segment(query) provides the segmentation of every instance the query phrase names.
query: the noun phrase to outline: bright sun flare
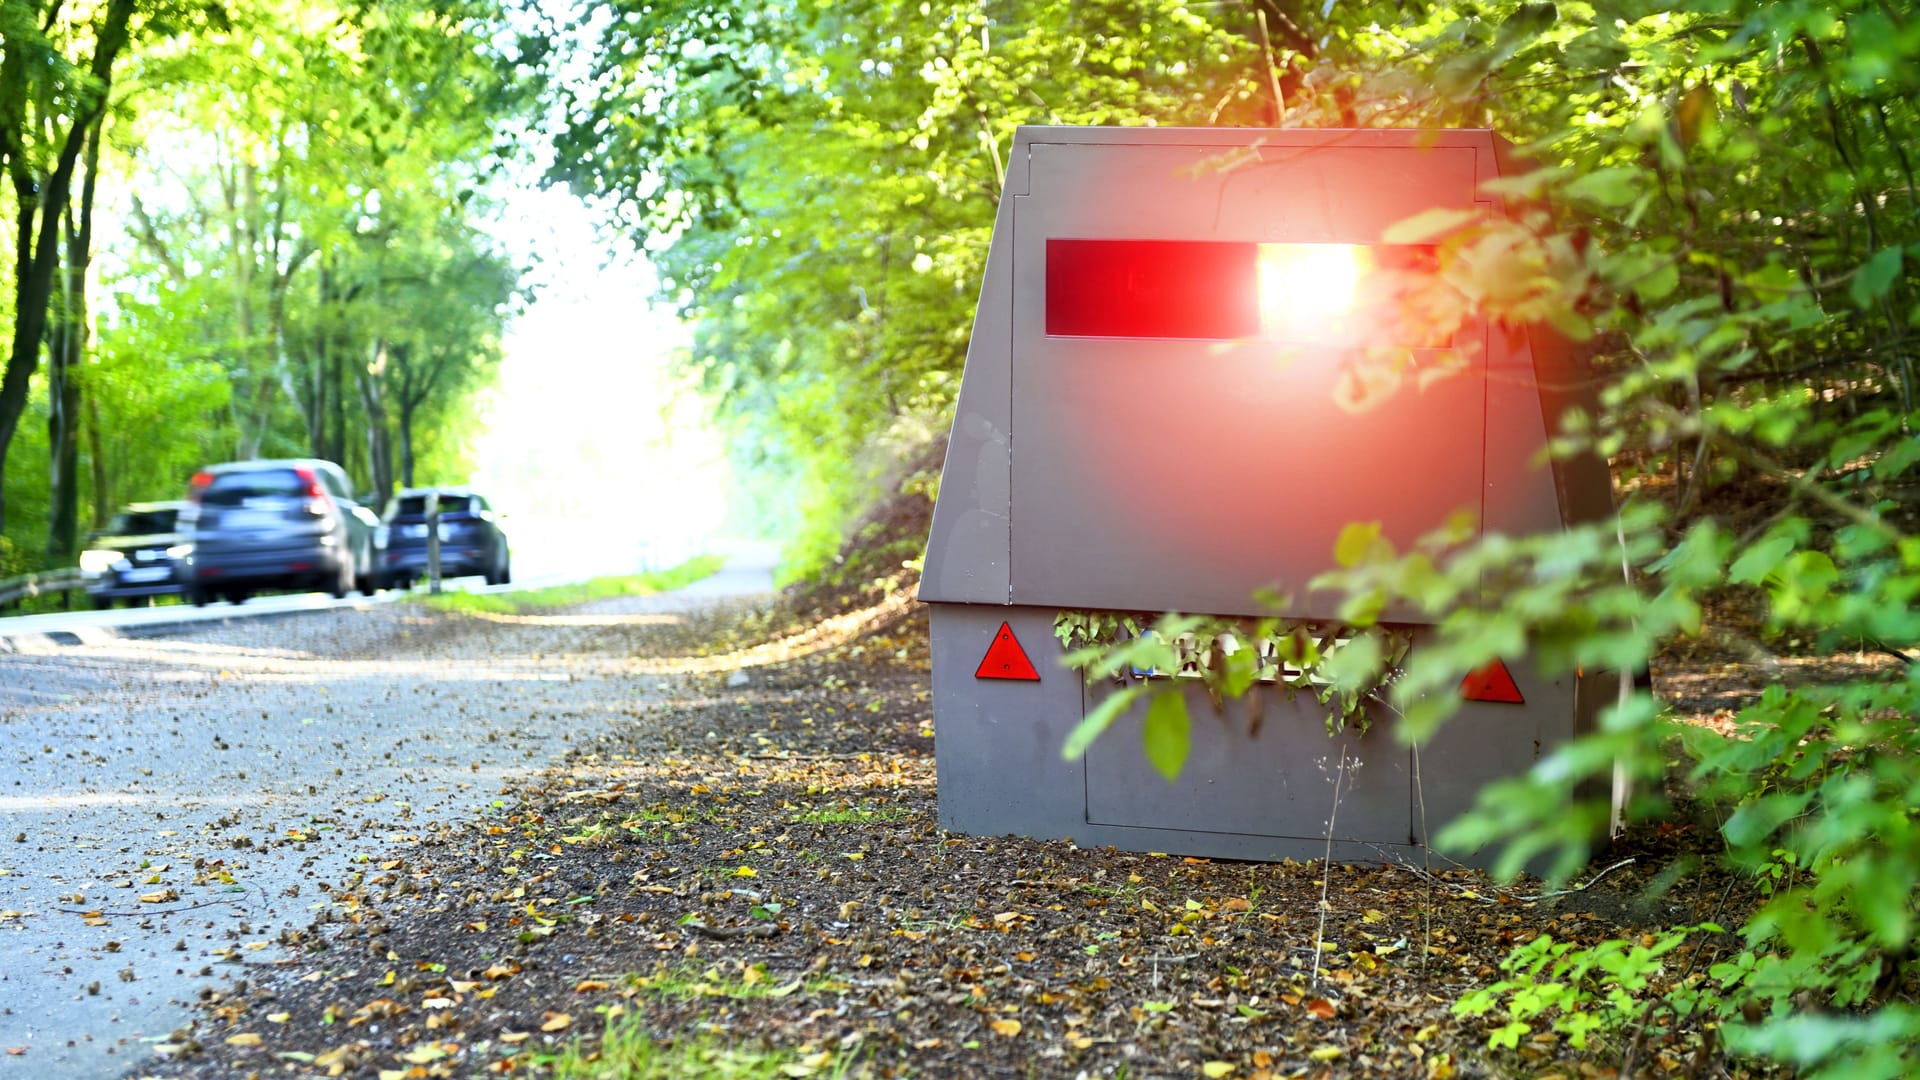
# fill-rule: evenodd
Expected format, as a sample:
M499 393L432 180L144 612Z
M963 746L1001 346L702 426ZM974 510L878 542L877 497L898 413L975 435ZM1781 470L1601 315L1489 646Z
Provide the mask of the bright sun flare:
M1353 306L1366 254L1365 247L1341 244L1260 243L1258 257L1259 300L1266 337L1318 340L1338 331L1338 322Z

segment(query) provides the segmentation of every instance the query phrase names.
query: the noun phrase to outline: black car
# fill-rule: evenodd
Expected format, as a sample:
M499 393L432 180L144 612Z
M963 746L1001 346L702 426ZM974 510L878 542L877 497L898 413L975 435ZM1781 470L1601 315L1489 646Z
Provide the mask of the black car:
M176 520L185 503L177 502L133 503L119 510L104 528L90 534L79 559L88 595L96 607L109 608L119 601L128 602L181 593L183 585L178 566L190 550Z
M429 555L428 508L430 497L438 500L440 577L483 576L489 585L507 584L511 579L510 547L501 525L501 517L483 496L464 488L443 488L412 488L401 491L390 501L383 519L385 538L378 569L382 586L403 587L427 576Z
M184 579L189 598L202 605L219 596L238 604L262 589L321 590L338 598L355 589L371 594L374 587L374 541L379 519L354 496L345 472L333 462L316 459L236 461L207 467L193 477L183 515L192 547Z

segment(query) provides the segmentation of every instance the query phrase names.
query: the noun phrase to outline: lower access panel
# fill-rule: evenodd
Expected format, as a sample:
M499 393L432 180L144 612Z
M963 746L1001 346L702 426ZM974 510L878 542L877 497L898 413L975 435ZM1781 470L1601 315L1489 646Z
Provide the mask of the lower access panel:
M1086 815L1089 823L1203 833L1233 833L1312 841L1324 847L1329 833L1337 840L1393 847L1413 842L1410 752L1382 729L1361 735L1349 730L1330 737L1325 724L1326 709L1304 690L1290 701L1281 688L1263 686L1258 700L1228 701L1218 713L1198 680L1182 681L1190 719L1190 756L1176 781L1170 783L1144 758L1142 733L1147 703L1140 700L1099 739L1086 755ZM1089 707L1118 687L1109 681L1089 684Z
M1230 702L1219 715L1199 685L1186 685L1191 722L1189 758L1179 778L1170 784L1149 765L1140 746L1145 702L1117 720L1080 761L1065 760L1060 749L1090 707L1119 684L1098 680L1091 684L1059 663L1064 651L1052 633L1057 609L939 603L930 605L939 823L952 832L1069 840L1083 846L1255 860L1330 857L1344 861L1382 861L1415 855L1433 833L1471 806L1485 784L1522 773L1575 733L1574 678L1545 679L1527 664L1510 665L1526 704L1469 703L1415 755L1380 721L1365 734L1328 735L1322 709L1308 692L1289 700L1279 687L1264 687L1260 725L1252 726L1249 701ZM990 653L1003 660L1002 625L1031 664L1031 679L1019 664L985 663ZM1497 852L1488 850L1465 857L1469 864L1489 864ZM1013 670L1023 677L981 677Z

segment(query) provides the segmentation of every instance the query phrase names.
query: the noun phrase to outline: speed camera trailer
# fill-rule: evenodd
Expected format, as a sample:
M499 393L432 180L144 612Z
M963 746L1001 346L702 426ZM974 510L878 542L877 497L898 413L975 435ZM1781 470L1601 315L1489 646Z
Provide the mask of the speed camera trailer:
M1390 717L1331 736L1315 694L1265 694L1262 723L1214 722L1203 688L1190 682L1191 750L1177 782L1163 780L1142 754L1143 698L1077 761L1061 756L1067 735L1116 684L1063 667L1055 620L1064 612L1156 612L1334 621L1338 597L1299 592L1278 612L1255 597L1267 587L1298 588L1329 568L1343 526L1372 520L1401 549L1465 509L1481 532L1521 536L1611 514L1610 479L1597 458L1539 464L1570 387L1568 351L1546 332L1471 320L1440 341L1383 307L1373 277L1420 267L1434 249L1382 243L1387 227L1437 207L1502 212L1483 184L1519 171L1507 143L1490 131L1020 128L1011 149L918 593L929 604L939 818L953 832L1070 839L1082 845L1244 859L1322 856L1368 861L1415 853L1488 782L1518 773L1588 728L1619 683L1592 672L1550 675L1517 656L1466 680L1463 707L1417 755L1393 738ZM1413 368L1450 366L1453 373L1356 409L1341 399L1356 354L1382 344L1401 348ZM1413 613L1387 611L1411 632L1414 650L1427 630Z

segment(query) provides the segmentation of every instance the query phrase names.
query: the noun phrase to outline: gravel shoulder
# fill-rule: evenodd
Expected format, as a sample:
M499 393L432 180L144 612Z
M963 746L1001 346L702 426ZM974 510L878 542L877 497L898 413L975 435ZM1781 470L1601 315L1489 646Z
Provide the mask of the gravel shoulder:
M605 637L728 602L727 594L771 589L764 570L726 573L685 594L624 600L563 620L495 624L393 604L178 629L165 638L90 637L86 645L30 641L0 658L0 1065L0 1075L39 1079L140 1074L207 998L271 972L347 882L368 875L379 852L425 841L513 793L509 781L537 773L572 749L612 732L654 696L660 680L605 645Z

